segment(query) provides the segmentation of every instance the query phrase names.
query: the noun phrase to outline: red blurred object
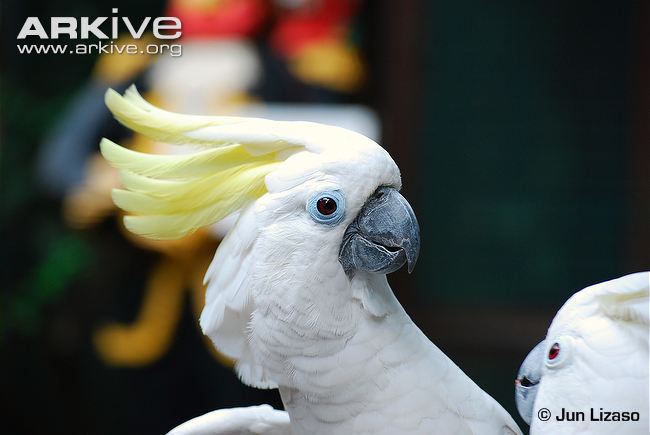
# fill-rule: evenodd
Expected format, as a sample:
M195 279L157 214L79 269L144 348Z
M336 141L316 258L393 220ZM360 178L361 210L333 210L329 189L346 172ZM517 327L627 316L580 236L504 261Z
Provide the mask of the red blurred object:
M262 0L223 0L215 3L212 8L192 7L182 0L172 0L166 14L179 18L182 23L183 38L209 39L223 37L246 37L254 35L259 31L266 17L268 10L266 3Z
M289 57L299 51L306 45L312 42L327 39L340 39L346 37L350 22L358 8L359 2L355 0L308 0L301 6L294 9L286 8L278 18L271 36L271 45L279 54Z

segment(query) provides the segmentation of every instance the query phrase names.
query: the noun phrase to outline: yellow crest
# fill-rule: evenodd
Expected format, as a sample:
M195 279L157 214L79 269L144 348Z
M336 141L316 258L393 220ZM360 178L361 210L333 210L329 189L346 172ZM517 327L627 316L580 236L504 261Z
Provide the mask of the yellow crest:
M206 117L174 114L157 108L147 103L132 86L123 96L112 90L107 91L105 99L107 105L118 121L133 130L159 141L178 144L193 144L204 148L189 154L171 155L146 154L124 148L106 139L102 139L100 146L102 154L112 166L120 170L124 189L113 190L113 199L117 206L132 214L124 219L126 228L136 234L155 239L173 239L182 237L202 227L216 222L237 211L266 192L264 178L287 156L286 151L296 147L276 135L263 133L270 121L235 117Z

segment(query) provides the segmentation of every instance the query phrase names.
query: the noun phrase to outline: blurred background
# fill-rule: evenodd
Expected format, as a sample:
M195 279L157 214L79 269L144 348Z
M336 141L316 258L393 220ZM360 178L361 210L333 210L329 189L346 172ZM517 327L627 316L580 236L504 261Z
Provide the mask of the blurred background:
M420 221L424 246L414 274L399 272L389 278L397 296L422 330L473 379L516 417L512 388L516 370L528 351L542 338L554 314L573 292L592 284L650 267L650 130L650 27L648 2L389 1L305 0L170 0L92 2L77 0L32 1L4 0L2 4L2 56L0 86L2 145L1 161L2 281L0 288L0 414L4 434L159 434L190 418L218 408L264 403L281 406L277 393L244 387L199 332L196 317L202 306L201 278L225 228L217 227L173 243L153 243L125 234L108 195L119 179L96 155L102 135L146 152L165 148L121 129L103 106L102 95L109 86L121 91L135 82L151 102L186 113L251 113L278 118L307 118L348 125L379 139L401 167L405 192ZM50 16L110 16L113 7L139 25L144 17L177 16L183 21L182 56L18 54L16 37L27 17L38 16L47 24Z

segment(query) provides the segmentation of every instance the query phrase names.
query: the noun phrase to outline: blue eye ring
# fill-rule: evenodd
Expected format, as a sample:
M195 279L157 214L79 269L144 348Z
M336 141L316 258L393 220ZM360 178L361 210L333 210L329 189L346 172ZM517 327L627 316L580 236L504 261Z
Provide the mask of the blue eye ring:
M320 224L335 225L342 221L345 216L345 198L339 190L334 190L330 191L323 191L312 197L308 202L306 208L313 220Z

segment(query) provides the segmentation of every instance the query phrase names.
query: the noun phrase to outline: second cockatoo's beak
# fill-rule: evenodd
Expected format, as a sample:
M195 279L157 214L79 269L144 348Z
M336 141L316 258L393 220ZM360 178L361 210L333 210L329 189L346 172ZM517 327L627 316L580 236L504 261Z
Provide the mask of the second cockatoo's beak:
M517 409L520 415L525 422L530 425L531 423L534 404L539 386L542 376L542 367L544 362L545 340L536 345L526 357L520 368L515 381L515 398Z
M355 219L345 231L339 255L339 260L346 272L350 275L355 271L364 271L375 273L387 274L397 270L407 263L409 273L413 270L419 253L420 245L419 225L411 207L404 197L395 189L391 187L380 187L375 192L366 202Z

